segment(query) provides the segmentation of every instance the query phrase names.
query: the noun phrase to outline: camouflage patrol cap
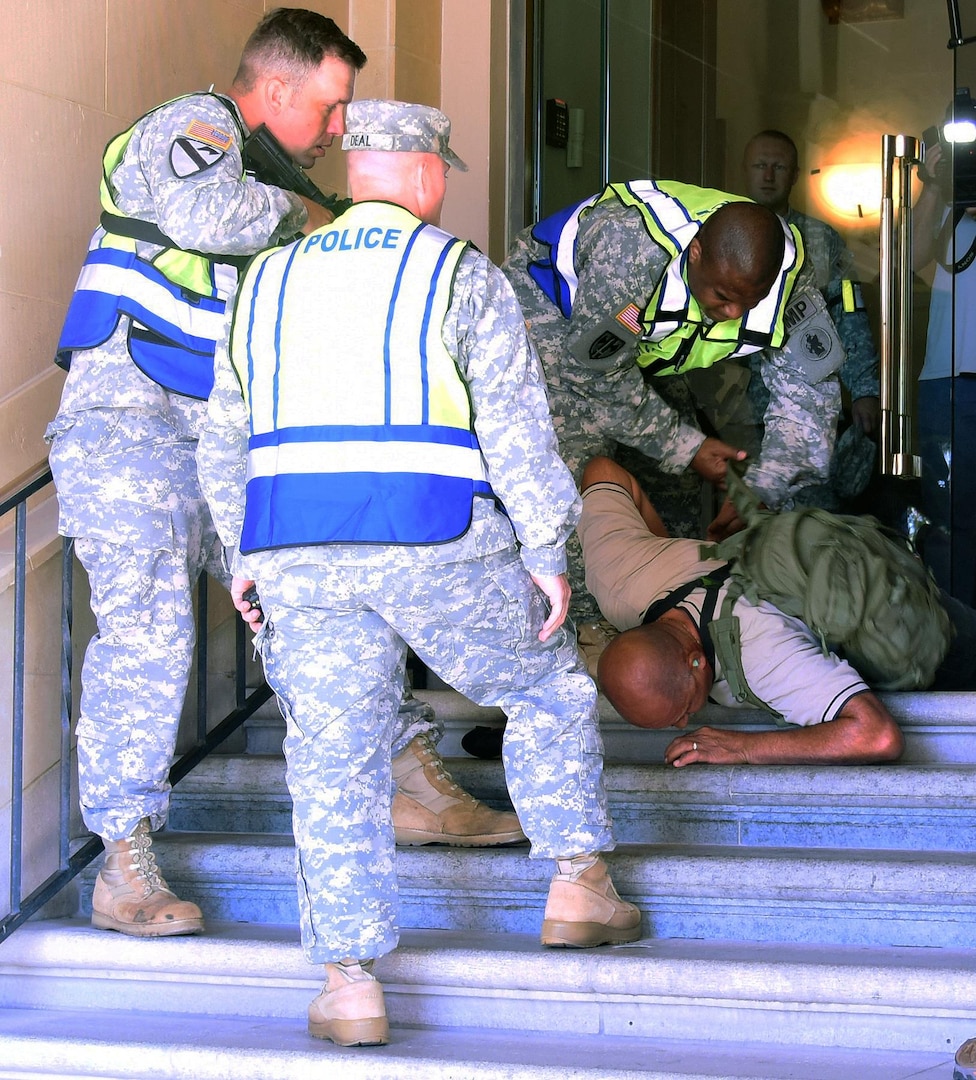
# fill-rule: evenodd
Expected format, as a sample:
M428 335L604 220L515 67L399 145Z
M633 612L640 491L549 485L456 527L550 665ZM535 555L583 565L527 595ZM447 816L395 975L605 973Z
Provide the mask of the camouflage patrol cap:
M346 131L341 146L345 150L400 151L437 154L449 165L461 171L467 171L467 166L449 147L451 124L447 116L439 110L429 106L392 100L365 99L352 101L346 109Z

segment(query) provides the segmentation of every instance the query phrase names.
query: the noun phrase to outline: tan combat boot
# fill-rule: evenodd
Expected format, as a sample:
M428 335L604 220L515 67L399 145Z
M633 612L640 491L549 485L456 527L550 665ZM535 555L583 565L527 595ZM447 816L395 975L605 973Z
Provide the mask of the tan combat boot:
M552 878L542 925L541 943L548 946L585 947L632 942L640 937L641 914L637 907L620 899L614 887L603 859L593 854L557 859L558 873Z
M420 845L434 843L461 846L490 846L525 841L525 836L514 813L493 810L459 787L449 774L434 745L426 735L418 735L391 762L396 787L392 807L396 843L404 845Z
M383 1045L389 1042L389 1030L382 987L370 971L372 960L361 963L348 960L340 963L325 963L326 981L323 991L310 1003L308 1010L308 1031L313 1037L330 1040L341 1046Z
M972 1038L965 1041L956 1052L954 1060L955 1067L952 1080L974 1080L976 1076L976 1038Z
M120 841L103 840L107 856L96 879L92 901L92 925L99 928L115 930L134 937L174 936L198 933L204 929L201 910L194 904L176 897L160 874L152 850L148 818L143 818L130 838Z

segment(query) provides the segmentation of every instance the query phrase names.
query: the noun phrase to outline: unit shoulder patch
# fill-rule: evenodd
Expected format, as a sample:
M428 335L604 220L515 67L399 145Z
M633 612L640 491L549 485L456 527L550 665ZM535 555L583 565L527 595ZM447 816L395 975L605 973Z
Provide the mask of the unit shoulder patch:
M182 179L206 171L223 158L225 152L211 143L181 135L174 140L170 148L170 165L175 175Z
M604 330L591 344L589 348L589 359L596 361L605 360L617 354L626 342L622 339L609 330Z

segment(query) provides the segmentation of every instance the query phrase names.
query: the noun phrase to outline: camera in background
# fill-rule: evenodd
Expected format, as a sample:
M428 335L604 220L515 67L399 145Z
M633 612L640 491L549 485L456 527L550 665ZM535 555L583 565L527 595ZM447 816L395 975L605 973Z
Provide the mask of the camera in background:
M943 125L928 127L923 134L923 147L927 149L939 142L942 148L942 157L935 167L934 172L946 203L952 203L958 209L965 209L976 206L976 106L967 87L959 87L946 111L946 117Z

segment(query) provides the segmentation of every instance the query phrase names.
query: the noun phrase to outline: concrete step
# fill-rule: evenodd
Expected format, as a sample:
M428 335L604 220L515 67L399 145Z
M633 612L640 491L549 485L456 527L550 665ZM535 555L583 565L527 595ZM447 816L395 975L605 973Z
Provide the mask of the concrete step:
M645 933L655 939L696 938L721 940L966 948L976 942L976 882L971 853L944 851L923 852L859 849L621 844L608 858L620 894L642 907ZM537 934L553 869L549 860L530 860L525 845L497 849L401 848L398 852L402 927ZM156 842L160 865L174 891L200 904L208 919L297 924L293 844L287 836L249 834L161 833ZM89 912L95 866L81 875L78 914Z
M131 1013L121 1012L6 1010L0 1013L5 1080L236 1080L307 1080L311 1077L340 1077L344 1080L698 1080L949 1080L952 1074L952 1052L861 1051L665 1039L611 1039L606 1036L544 1035L499 1031L392 1028L390 1046L344 1049L306 1036L301 1019L264 1020L147 1014L134 1023Z
M694 766L682 769L610 762L604 769L617 837L621 842L731 845L976 851L976 765L818 766ZM291 833L291 801L285 785L283 758L271 755L213 756L207 759L179 783L173 794L170 823L176 830ZM511 808L501 763L464 757L448 759L448 767L459 784L495 808Z
M928 764L976 764L976 692L910 692L879 695L901 726L907 738L903 763ZM636 729L624 721L601 694L600 701L601 726L608 760L661 763L666 746L677 735L674 729L655 731ZM460 743L464 734L476 725L503 726L504 716L500 709L478 707L452 689L417 690L415 695L431 704L446 727L440 748L446 758L465 755ZM279 753L285 727L273 699L247 722L247 749L254 754ZM709 704L696 715L693 726L706 725L744 730L768 730L775 727L767 713L752 709L731 709Z
M39 1063L70 1055L78 1063L83 1045L89 1046L88 1076L190 1076L189 1072L150 1069L151 1054L168 1053L167 1061L196 1063L193 1052L216 1041L227 1059L240 1053L239 1074L218 1053L198 1076L250 1076L248 1056L275 1047L297 1057L372 1063L371 1077L404 1075L399 1056L465 1060L460 1072L416 1071L412 1076L700 1076L866 1080L870 1077L940 1076L956 1046L976 1032L976 1006L971 991L974 950L842 948L679 940L579 951L543 949L532 936L405 931L399 948L376 963L394 1030L392 1047L383 1051L342 1051L304 1037L305 1008L321 987L321 969L307 965L292 927L211 924L205 937L141 940L99 932L75 920L30 923L0 947L0 1035L4 1065L27 1068L31 1040ZM92 1047L104 1038L138 1046L149 1040L142 1072L124 1071L126 1054L100 1063ZM40 1041L50 1040L51 1056L40 1057ZM300 1075L275 1069L262 1077Z
M649 844L703 844L757 847L973 852L976 848L976 765L798 766L671 767L610 764L605 771L617 837L626 842Z

